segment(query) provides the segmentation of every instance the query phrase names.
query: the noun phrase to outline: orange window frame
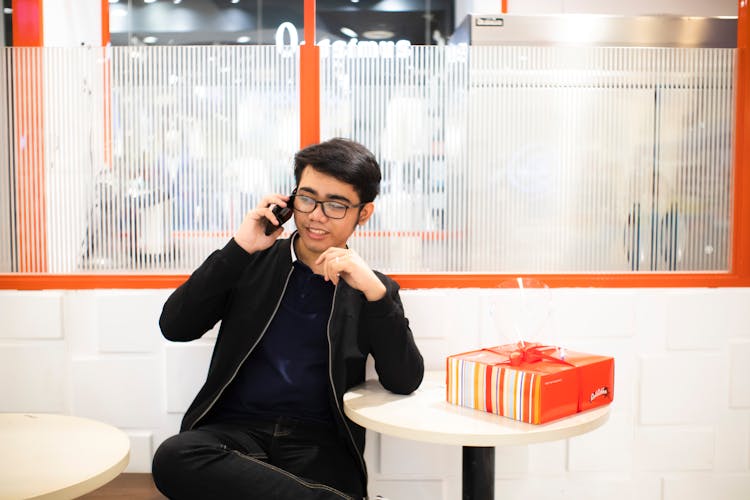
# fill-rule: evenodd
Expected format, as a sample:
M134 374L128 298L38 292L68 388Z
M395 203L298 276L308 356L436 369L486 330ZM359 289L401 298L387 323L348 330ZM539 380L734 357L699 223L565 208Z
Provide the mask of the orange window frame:
M750 6L748 0L738 0L738 32L734 131L735 145L733 175L733 228L731 252L731 271L719 273L641 273L524 274L524 277L536 278L552 287L599 287L604 288L675 287L750 287L750 172L750 51ZM0 289L36 290L47 289L85 289L108 288L139 289L174 288L186 280L188 275L111 275L6 273L0 275ZM312 42L301 46L300 59L300 137L302 146L317 142L320 136L319 63L318 47ZM404 289L433 288L494 288L517 275L447 273L443 274L391 274ZM315 40L315 0L304 0L304 39L309 42ZM507 10L507 4L503 1L503 11ZM40 36L37 40L41 46Z

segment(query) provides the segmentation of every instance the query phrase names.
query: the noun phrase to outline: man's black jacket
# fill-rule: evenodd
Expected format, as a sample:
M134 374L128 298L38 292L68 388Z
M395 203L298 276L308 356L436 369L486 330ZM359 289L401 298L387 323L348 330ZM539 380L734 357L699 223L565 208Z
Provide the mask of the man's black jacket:
M220 327L206 380L183 418L181 431L195 428L205 416L237 374L241 365L258 343L271 321L280 303L292 268L291 238L278 240L267 250L249 254L232 239L224 248L211 254L186 282L176 289L166 301L159 322L164 337L173 341L189 341L199 338L221 320ZM361 292L350 287L341 279L336 287L331 314L328 322L330 401L338 432L350 447L361 467L363 485L366 491L367 474L363 456L366 431L343 414L343 394L350 388L364 381L366 357L371 353L381 385L393 393L410 394L421 384L424 369L422 357L415 343L400 301L397 284L385 275L376 273L387 289L385 298L369 303Z

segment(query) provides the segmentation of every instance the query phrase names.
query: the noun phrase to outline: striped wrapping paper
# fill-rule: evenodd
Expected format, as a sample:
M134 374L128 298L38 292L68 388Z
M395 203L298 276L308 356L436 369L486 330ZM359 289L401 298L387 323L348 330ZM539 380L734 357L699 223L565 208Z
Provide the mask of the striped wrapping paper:
M613 385L613 361L611 357L584 354L567 351L566 361L558 363L543 360L511 367L509 357L496 351L508 345L492 350L479 350L447 357L447 401L452 404L481 410L532 424L539 424L593 407L611 402ZM571 366L570 359L579 366ZM589 390L592 395L583 394Z

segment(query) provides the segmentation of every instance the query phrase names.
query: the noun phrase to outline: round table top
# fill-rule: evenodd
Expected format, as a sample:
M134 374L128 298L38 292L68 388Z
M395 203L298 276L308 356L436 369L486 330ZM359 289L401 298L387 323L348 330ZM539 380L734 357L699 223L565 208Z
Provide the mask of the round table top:
M527 444L562 439L588 432L604 424L609 417L609 406L601 407L543 424L528 424L486 412L450 404L446 400L445 372L427 372L420 388L412 394L407 396L394 394L386 390L375 380L369 380L344 394L344 411L352 421L370 430L401 438L434 443L484 447Z
M71 416L50 414L21 414L7 413L0 415L0 499L34 498L39 499L66 499L75 498L94 490L115 478L127 465L129 460L130 442L127 435L115 427L89 419Z

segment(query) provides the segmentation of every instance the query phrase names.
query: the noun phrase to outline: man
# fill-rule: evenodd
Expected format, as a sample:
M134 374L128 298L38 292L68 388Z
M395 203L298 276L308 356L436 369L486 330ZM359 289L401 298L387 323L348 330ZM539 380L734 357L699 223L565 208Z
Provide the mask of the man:
M296 188L292 196L268 195L248 213L237 232L224 248L215 252L167 299L159 323L168 340L187 341L198 338L222 320L205 383L184 416L180 434L167 439L154 455L153 474L157 487L170 498L231 499L337 499L366 497L367 473L363 456L365 431L344 416L342 398L347 389L364 381L366 357L372 354L380 381L390 392L409 394L421 384L424 364L405 318L396 282L373 270L346 244L353 231L372 216L381 178L378 162L364 146L349 140L335 139L302 149L294 156ZM270 206L293 207L296 232L288 239L277 239L282 229ZM266 218L278 227L270 236L264 233Z

